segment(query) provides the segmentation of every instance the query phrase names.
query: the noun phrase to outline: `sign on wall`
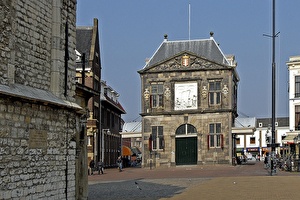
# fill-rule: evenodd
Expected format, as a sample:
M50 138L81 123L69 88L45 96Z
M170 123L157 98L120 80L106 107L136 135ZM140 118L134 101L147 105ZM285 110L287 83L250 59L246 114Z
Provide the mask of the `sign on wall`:
M187 83L175 83L175 101L174 106L175 104L174 110L182 110L193 109L197 109L197 98L198 100L197 93L197 83L195 82L191 82Z

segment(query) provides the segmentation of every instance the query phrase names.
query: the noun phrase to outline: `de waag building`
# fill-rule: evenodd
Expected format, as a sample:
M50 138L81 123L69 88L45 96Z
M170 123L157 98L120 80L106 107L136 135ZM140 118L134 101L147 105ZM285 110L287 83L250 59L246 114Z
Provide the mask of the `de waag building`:
M212 32L209 39L197 40L175 41L169 41L166 34L164 40L151 58L147 61L145 66L139 71L141 82L141 108L143 143L143 167L167 167L181 165L224 164L232 164L233 145L231 132L234 120L237 116L237 89L239 78L236 69L237 64L233 55L225 56L216 42L213 37Z

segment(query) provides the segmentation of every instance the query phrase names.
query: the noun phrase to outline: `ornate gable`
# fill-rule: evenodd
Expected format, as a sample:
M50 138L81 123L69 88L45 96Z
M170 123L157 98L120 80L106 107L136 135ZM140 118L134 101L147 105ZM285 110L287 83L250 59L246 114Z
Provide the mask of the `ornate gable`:
M229 67L228 65L224 65L213 62L201 57L194 55L190 53L182 53L182 54L174 56L174 57L151 67L145 69L142 71L153 72L159 72L163 71L164 72L168 71L197 70L210 70L221 69L225 69Z

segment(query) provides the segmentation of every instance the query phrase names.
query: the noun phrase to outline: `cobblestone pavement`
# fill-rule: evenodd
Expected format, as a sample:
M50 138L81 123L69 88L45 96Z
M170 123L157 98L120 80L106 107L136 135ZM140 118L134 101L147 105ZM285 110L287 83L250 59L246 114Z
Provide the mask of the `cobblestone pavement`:
M182 166L160 169L138 168L125 168L122 172L118 172L117 169L106 169L104 173L100 175L96 174L89 177L89 200L103 199L104 200L116 199L129 200L141 199L145 200L170 199L184 200L189 199L206 199L204 200L217 199L270 199L274 200L281 199L300 199L298 191L300 182L300 173L296 172L289 172L279 171L271 177L269 172L264 167L263 162L257 162L252 165L239 165L235 166L225 165Z

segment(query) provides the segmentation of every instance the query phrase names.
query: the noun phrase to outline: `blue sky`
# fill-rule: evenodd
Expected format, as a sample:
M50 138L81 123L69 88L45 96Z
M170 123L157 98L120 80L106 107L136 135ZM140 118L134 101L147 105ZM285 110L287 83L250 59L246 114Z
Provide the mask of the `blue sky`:
M137 71L143 68L146 58L150 58L162 42L164 34L168 34L168 40L189 40L189 3L190 5L190 39L208 39L210 31L214 31L214 38L219 44L224 54L234 54L238 63L237 69L240 79L238 90L238 112L241 117L271 117L272 83L271 77L272 71L272 39L263 35L272 35L272 0L147 0L77 0L77 26L93 26L93 18L97 18L99 23L102 71L102 78L121 95L119 100L127 112L122 118L127 122L135 120L139 117L140 110L140 78ZM276 39L276 117L285 117L289 116L288 107L288 72L286 64L290 56L300 55L300 10L300 0L276 0L276 32L281 32Z

